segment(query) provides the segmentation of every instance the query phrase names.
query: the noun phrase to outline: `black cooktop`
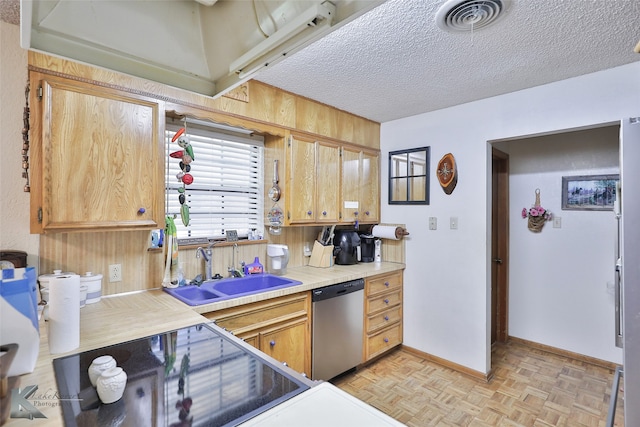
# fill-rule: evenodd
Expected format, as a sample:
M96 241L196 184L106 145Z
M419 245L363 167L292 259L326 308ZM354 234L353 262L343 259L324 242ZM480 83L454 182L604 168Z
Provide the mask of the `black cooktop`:
M52 360L65 426L158 426L175 427L198 426L235 426L306 390L310 387L277 365L244 348L231 337L206 324L194 326ZM113 404L102 404L90 382L87 371L94 358L110 354L127 374L128 378L123 398Z

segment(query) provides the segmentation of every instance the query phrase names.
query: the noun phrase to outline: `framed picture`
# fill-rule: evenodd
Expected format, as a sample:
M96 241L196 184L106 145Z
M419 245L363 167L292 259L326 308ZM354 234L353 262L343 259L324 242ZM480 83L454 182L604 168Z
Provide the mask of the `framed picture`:
M562 210L612 210L616 196L616 185L619 180L619 175L587 175L583 176L574 176L562 177Z

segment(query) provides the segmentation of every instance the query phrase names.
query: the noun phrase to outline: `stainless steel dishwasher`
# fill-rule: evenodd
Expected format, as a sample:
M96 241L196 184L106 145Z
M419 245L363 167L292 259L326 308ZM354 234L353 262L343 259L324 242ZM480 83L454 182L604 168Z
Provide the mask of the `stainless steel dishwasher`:
M312 330L312 380L328 380L357 366L362 360L363 331L364 315L364 278L350 281L315 289L312 293Z

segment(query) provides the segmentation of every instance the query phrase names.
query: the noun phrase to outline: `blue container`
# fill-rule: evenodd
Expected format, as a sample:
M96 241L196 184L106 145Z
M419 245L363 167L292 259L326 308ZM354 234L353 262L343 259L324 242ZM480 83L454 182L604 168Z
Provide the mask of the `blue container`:
M39 331L37 311L37 280L35 271L35 267L28 267L24 269L6 269L2 270L2 280L0 280L0 297L4 298L7 302L23 315L30 319L35 329Z

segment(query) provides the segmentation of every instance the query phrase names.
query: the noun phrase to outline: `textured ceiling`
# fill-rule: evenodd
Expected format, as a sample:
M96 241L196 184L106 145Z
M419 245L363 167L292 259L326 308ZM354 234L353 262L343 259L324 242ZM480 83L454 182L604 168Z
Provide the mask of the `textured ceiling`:
M379 122L384 122L536 86L614 67L640 60L640 55L632 52L640 37L640 0L513 0L507 14L494 25L472 33L451 33L440 30L434 20L437 10L446 0L388 0L385 3L287 59L262 72L256 79L286 90Z
M384 122L536 86L614 67L640 60L640 55L632 52L640 37L640 0L513 0L505 16L492 26L470 33L451 33L440 30L434 20L437 10L448 0L388 0L380 6L338 29L319 41L263 71L256 79L283 89L379 122ZM15 24L19 23L19 0L0 0L0 19Z
M0 0L0 20L13 24L19 25L20 19L20 9L19 0Z

